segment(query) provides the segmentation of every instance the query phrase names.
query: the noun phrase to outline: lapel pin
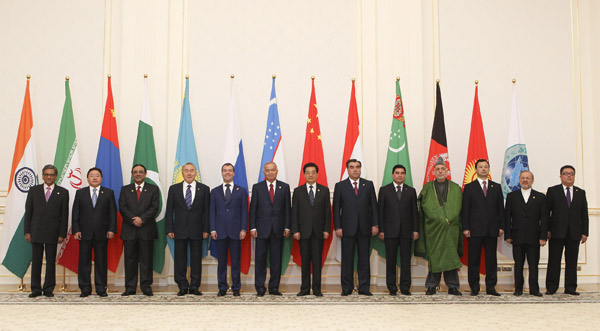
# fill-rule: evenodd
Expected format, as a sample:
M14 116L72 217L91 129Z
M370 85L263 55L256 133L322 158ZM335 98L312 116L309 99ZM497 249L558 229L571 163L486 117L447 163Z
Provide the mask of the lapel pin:
M131 190L131 192L134 192L134 190Z
M239 187L237 187L236 190L239 190Z
M99 193L103 194L105 192L102 191Z
M535 196L531 197L534 199L535 199Z
M316 190L319 192L322 190L318 189Z
M365 185L363 182L362 186L364 187Z
M283 187L279 186L278 185L278 189L281 189Z
M57 194L60 194L60 192L57 192Z
M577 192L580 190L576 189L574 190Z

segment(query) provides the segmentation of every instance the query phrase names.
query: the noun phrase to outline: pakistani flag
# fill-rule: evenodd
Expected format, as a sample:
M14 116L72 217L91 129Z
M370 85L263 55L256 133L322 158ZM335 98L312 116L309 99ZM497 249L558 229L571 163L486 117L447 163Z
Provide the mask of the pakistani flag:
M382 186L389 184L393 181L392 174L393 167L398 164L403 165L406 169L405 185L413 186L408 146L402 98L399 81L397 78L396 83L396 96L389 142ZM385 243L376 237L373 240L373 247L381 257L385 258ZM400 266L400 253L397 256L397 265Z
M20 122L15 147L9 183L2 237L0 244L0 259L5 267L19 278L23 278L28 268L32 258L31 244L26 241L24 235L24 223L25 205L29 189L38 183L37 173L35 172L36 164L32 112L29 87L30 82L28 77Z
M144 82L144 92L142 106L134 155L133 160L133 164L143 164L147 170L147 175L146 179L149 183L157 185L160 191L159 198L159 212L156 218L158 234L158 238L154 241L153 264L153 270L160 274L163 270L165 255L165 248L167 244L167 238L165 232L165 208L163 194L159 176L154 139L151 115L148 95L147 80L145 77Z

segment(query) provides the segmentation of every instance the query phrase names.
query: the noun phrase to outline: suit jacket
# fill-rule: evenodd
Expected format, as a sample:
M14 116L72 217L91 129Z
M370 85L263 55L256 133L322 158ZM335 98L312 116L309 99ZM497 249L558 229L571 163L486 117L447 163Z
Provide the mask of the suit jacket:
M311 205L306 184L302 185L294 189L292 200L291 220L292 224L292 233L300 232L301 239L309 239L313 234L319 239L323 239L323 232L331 233L331 214L330 191L327 187L317 183L313 188L314 196L314 205Z
M372 181L360 178L359 183L358 197L355 193L353 186L349 178L340 182L336 183L334 191L333 208L333 216L335 229L343 229L343 236L354 236L358 234L371 236L371 226L378 226L377 204L375 190Z
M561 184L548 188L546 196L546 202L550 213L549 226L552 238L564 239L569 232L573 240L580 240L582 235L589 236L589 221L587 201L585 191L575 186L572 187L572 200L570 208L567 205L566 197Z
M291 225L290 214L291 210L290 203L290 189L287 183L277 180L273 203L271 202L268 188L267 187L266 180L253 185L250 207L250 229L256 229L258 238L264 239L268 239L273 229L277 238L283 238L283 233L285 229L291 229Z
M217 240L228 238L238 241L241 230L248 231L248 194L246 188L236 185L233 186L231 197L229 201L226 201L223 189L223 185L219 185L211 191L210 208L210 232L217 231Z
M123 186L121 189L119 200L119 207L123 220L121 232L121 240L134 240L138 238L145 240L152 240L158 238L157 228L155 218L159 210L159 196L160 192L157 186L146 181L141 193L139 201L137 200L136 185L133 183ZM132 218L137 216L142 219L143 225L139 228L133 224Z
M526 244L534 245L539 244L539 240L546 240L548 228L548 213L545 195L532 189L528 201L525 203L521 190L513 191L507 195L505 210L505 230L504 239L513 239L513 245Z
M196 181L195 195L190 208L188 208L185 200L184 189L184 182L171 185L168 192L166 211L166 224L165 222L166 233L174 233L176 239L186 239L199 240L203 239L203 233L208 233L209 231L210 190L208 186Z
M379 193L378 207L379 225L379 231L385 233L385 238L395 238L399 237L406 238L412 238L412 232L419 232L417 200L416 189L403 183L401 199L399 201L394 182L380 188Z
M58 236L65 238L67 233L69 210L69 192L64 188L55 184L47 203L45 199L44 184L32 186L27 194L24 219L24 234L30 234L32 242L50 244L58 244Z
M483 190L478 180L474 181L464 186L462 205L462 231L469 230L472 237L479 237L488 236L497 237L500 229L504 230L504 225L505 221L504 214L504 200L501 185L488 179L487 192L487 196L483 195Z
M93 205L90 193L90 187L88 186L76 191L72 211L72 233L81 232L82 240L102 239L106 239L107 232L117 233L117 217L116 204L113 190L101 186L97 193L97 200L95 208Z

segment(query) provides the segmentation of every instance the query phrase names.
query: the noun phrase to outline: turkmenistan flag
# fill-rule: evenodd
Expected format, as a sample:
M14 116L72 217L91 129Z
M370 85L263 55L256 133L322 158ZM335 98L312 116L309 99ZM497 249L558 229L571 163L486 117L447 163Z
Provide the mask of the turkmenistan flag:
M0 244L0 256L2 263L7 269L18 277L23 278L29 266L32 256L31 245L24 238L24 223L25 205L29 189L39 181L35 171L36 167L35 149L34 144L32 111L30 98L29 81L28 77L20 122L14 153L10 177L8 194L6 204L5 217L2 234L2 240Z
M78 150L71 97L68 76L65 82L65 99L57 144L57 148L55 153L54 164L58 170L58 177L56 183L69 191L69 210L68 233L57 255L56 262L75 273L78 273L79 241L74 239L72 233L72 224L71 213L76 191L84 186L85 175L82 175L79 161Z
M411 169L406 130L403 103L399 81L399 77L396 80L396 96L390 135L386 161L382 186L389 184L393 181L392 174L393 167L398 164L403 165L406 169L405 185L413 186ZM386 258L384 241L374 238L373 241L373 247L381 257ZM397 256L397 265L400 266L400 253Z
M164 264L165 254L165 250L167 243L167 238L165 232L165 208L162 189L159 176L154 139L151 115L149 104L147 81L147 77L144 80L144 90L142 106L134 155L133 160L133 164L143 164L147 170L147 175L146 179L149 183L157 185L160 191L159 198L159 212L156 218L158 233L158 238L154 242L153 265L153 270L158 273L162 273Z

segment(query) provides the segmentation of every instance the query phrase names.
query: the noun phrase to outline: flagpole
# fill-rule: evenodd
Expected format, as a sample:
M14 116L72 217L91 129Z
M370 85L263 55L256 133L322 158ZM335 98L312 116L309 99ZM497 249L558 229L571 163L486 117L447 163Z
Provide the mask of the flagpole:
M21 278L20 281L20 285L18 287L19 292L24 292L26 289L26 287L25 287L23 278ZM30 76L28 74L28 80Z
M63 265L63 280L60 289L61 292L65 292L67 291L66 278L66 269Z

